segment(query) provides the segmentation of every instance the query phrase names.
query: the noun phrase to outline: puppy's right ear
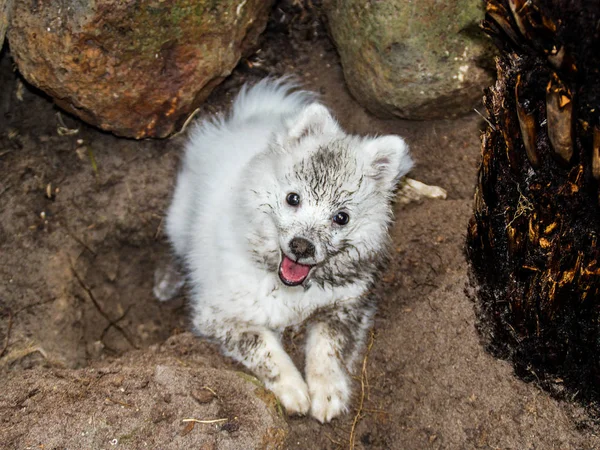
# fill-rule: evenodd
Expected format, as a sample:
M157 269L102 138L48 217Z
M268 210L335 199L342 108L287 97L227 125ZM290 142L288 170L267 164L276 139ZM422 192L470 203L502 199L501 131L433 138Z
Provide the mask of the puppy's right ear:
M288 142L298 141L304 137L313 134L336 134L340 129L338 123L331 115L328 109L320 103L312 103L307 106L297 115L286 120L287 130L288 128L287 138Z

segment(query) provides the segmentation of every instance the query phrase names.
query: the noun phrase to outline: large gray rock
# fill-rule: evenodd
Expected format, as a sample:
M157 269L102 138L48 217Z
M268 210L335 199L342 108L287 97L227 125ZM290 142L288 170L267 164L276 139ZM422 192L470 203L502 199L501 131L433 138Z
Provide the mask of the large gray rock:
M27 80L53 97L58 105L92 124L120 135L138 138L167 136L177 129L187 117L231 71L245 51L251 48L266 25L272 0L179 0L166 2L159 0L81 0L75 1L61 1L15 2L8 35L11 51L20 71Z
M483 87L488 86L492 80L491 75L478 65L478 60L485 58L491 59L491 50L488 42L478 36L478 25L483 16L483 3L479 0L450 0L446 1L430 0L392 0L380 1L358 0L325 0L324 4L332 36L337 46L347 83L354 97L372 112L383 117L394 116L410 119L423 119L446 118L466 113L481 99Z

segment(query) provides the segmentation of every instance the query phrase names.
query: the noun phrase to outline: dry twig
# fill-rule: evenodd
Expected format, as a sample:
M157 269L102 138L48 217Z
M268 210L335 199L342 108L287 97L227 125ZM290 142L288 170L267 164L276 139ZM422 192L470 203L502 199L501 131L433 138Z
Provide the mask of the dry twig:
M492 122L480 112L476 109L474 107L474 111L481 117L482 117L485 122L486 122L495 132L496 128Z
M162 231L163 217L161 217L155 233L154 238L155 240L159 240L158 239Z
M188 116L180 130L172 135L171 137L174 137L184 133L188 126L196 116L200 110L200 108L197 108Z
M340 440L336 440L332 437L329 434L325 433L325 437L332 443L339 447L339 448L343 448L343 444Z
M375 336L372 330L370 336L369 343L366 350L362 365L360 381L361 385L361 389L359 405L357 409L356 414L353 421L350 433L349 442L349 449L353 450L355 445L355 439L356 427L358 423L362 418L363 408L364 406L366 386L368 386L367 369L367 365L368 357L372 348L374 344Z
M512 226L513 222L522 216L527 215L533 211L534 211L533 203L523 194L521 190L519 185L517 185L517 189L519 193L519 198L514 217L512 219L506 226L507 229Z
M185 418L187 419L182 419L182 422L191 422L205 424L211 424L215 423L226 422L230 420L227 418L203 420L191 418Z
M215 391L211 388L210 387L205 385L201 388L204 389L210 392L214 395L214 397L218 399L219 397Z
M61 136L71 136L76 134L80 131L79 130L78 128L70 128L66 125L62 116L60 112L57 112L56 115L58 123L57 128L57 134Z

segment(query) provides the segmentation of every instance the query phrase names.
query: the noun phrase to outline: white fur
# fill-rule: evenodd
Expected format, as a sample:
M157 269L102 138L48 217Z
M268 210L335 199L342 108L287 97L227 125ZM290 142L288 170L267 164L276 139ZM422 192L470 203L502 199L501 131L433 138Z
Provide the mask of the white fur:
M278 397L288 412L303 414L309 412L323 423L347 410L351 391L348 370L357 356L374 310L363 298L374 278L374 266L387 245L387 230L391 217L390 199L397 182L412 166L406 143L397 136L366 138L346 135L324 106L315 102L313 94L298 90L288 81L266 79L251 88L244 87L235 101L230 116L201 122L193 130L186 148L172 203L167 214L166 231L176 254L184 263L191 292L194 328L198 333L221 343L224 353L240 361L256 373ZM307 384L280 344L279 333L286 327L300 324L313 315L307 347ZM288 286L279 279L277 268L283 254L303 264L315 265L302 286ZM289 243L295 236L310 240L315 246L314 254L296 258ZM339 210L350 215L350 222L342 227L331 220ZM302 200L297 208L285 203L288 192L297 192ZM342 357L343 344L351 341L353 350ZM357 323L356 332L353 337L349 332ZM329 311L322 316L316 311Z

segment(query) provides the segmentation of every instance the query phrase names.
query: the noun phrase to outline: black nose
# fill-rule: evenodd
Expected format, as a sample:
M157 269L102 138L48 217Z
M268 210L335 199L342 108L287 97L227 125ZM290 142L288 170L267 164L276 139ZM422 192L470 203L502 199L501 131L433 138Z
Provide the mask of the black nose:
M295 237L290 241L289 245L292 252L298 259L303 258L314 257L315 253L315 248L313 244L308 240L303 238Z

